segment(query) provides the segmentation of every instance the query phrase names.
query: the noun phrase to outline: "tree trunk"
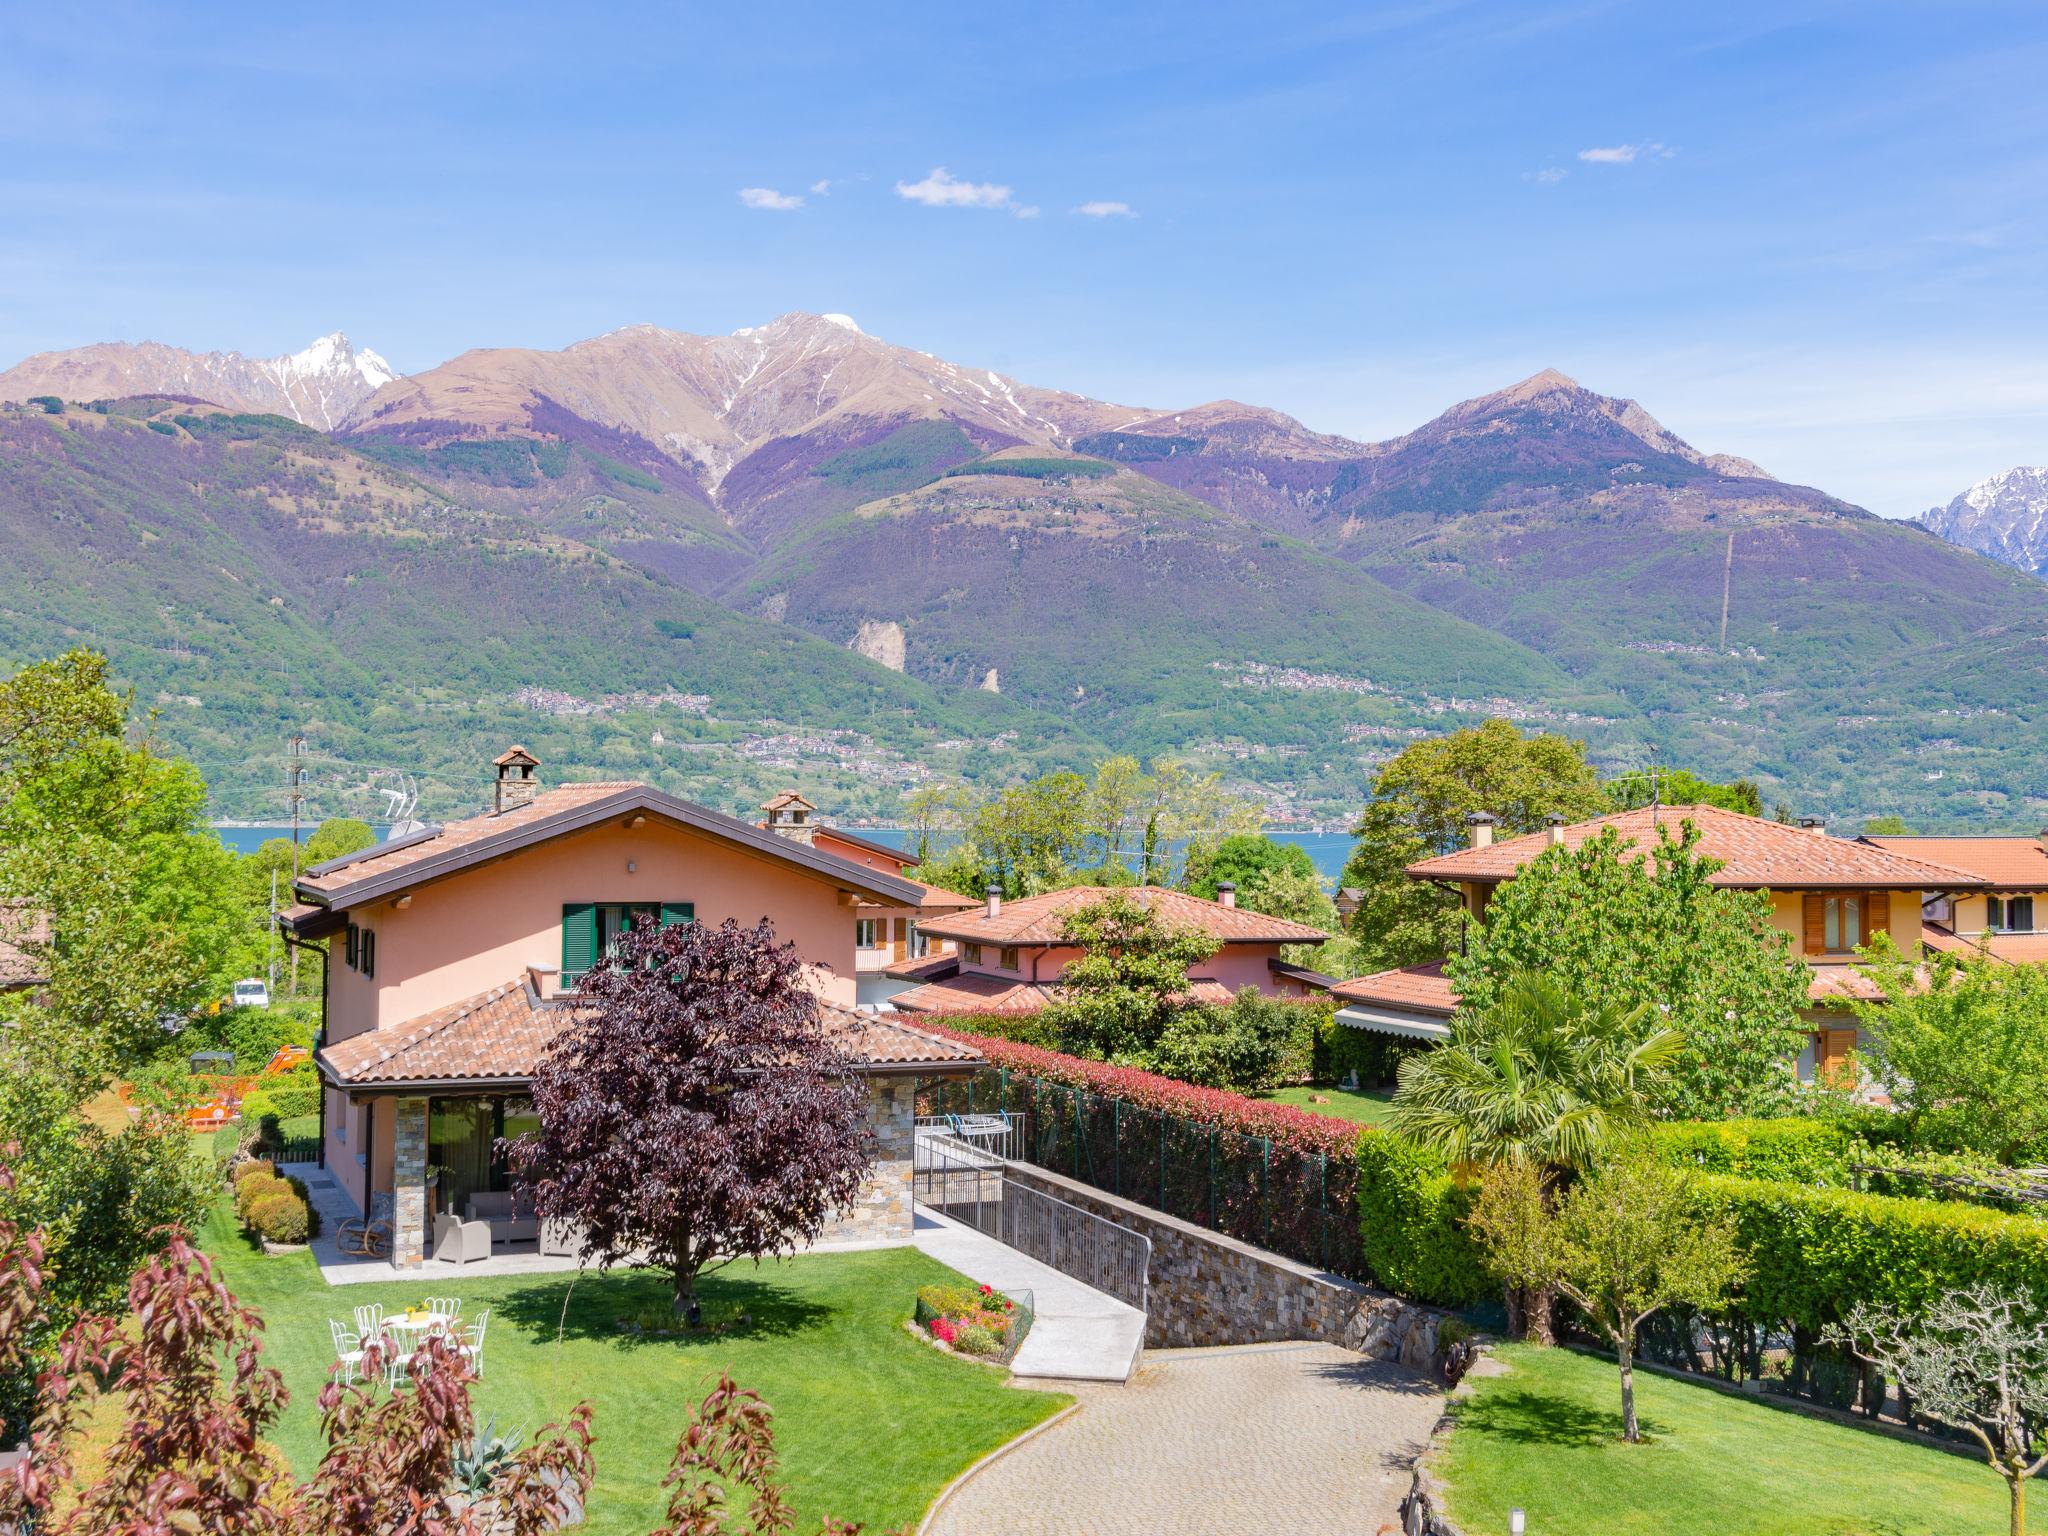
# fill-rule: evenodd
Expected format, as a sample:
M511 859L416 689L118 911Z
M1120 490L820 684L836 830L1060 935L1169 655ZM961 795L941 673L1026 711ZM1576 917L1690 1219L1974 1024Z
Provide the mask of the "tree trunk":
M1524 1339L1530 1343L1543 1346L1556 1344L1555 1315L1556 1292L1549 1287L1536 1286L1527 1288L1524 1301L1525 1319Z
M2010 1536L2025 1536L2025 1485L2027 1480L2023 1471L2006 1471L2010 1492Z
M1632 1340L1623 1340L1618 1347L1623 1423L1623 1440L1632 1444L1640 1442L1640 1433L1635 1402L1632 1353Z
M1526 1316L1524 1304L1525 1290L1519 1284L1510 1282L1504 1285L1504 1298L1507 1331L1510 1338L1518 1340L1524 1337L1526 1330Z
M696 1285L697 1273L695 1268L677 1270L675 1277L673 1310L676 1317L694 1324L699 1318L699 1307L696 1295Z

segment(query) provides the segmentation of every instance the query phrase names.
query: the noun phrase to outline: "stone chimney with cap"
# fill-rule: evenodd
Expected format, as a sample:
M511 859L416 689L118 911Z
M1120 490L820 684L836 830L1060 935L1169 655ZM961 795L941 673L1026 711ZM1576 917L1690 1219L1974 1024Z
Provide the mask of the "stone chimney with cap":
M775 796L761 807L766 816L762 826L777 835L808 846L813 844L815 832L814 817L817 807L797 791L786 791Z
M991 877L986 887L985 904L985 916L990 919L1000 916L1002 905L1002 896L1000 883Z
M495 776L493 814L502 814L529 804L541 793L542 783L538 776L539 761L522 746L515 744L494 760Z
M1465 820L1470 831L1469 838L1470 847L1474 849L1483 849L1492 846L1497 818L1488 813L1480 812L1468 816Z
M1216 889L1216 899L1223 906L1227 908L1236 908L1236 885L1232 882L1224 881L1218 883Z
M1826 823L1824 818L1816 816L1805 816L1800 818L1799 824L1801 829L1817 836L1824 836Z
M1553 813L1546 817L1547 846L1560 847L1565 843L1564 829L1566 824L1564 815Z

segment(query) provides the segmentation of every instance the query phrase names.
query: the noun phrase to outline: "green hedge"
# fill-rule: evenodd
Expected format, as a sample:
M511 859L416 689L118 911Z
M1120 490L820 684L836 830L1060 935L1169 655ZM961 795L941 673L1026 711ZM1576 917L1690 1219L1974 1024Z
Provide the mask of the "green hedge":
M1499 1292L1464 1221L1471 1205L1472 1189L1452 1176L1443 1158L1400 1136L1370 1128L1361 1135L1356 1152L1357 1193L1364 1258L1372 1274L1385 1289L1441 1306L1462 1306L1490 1298Z
M1843 1118L1797 1118L1675 1122L1656 1125L1651 1136L1663 1162L1688 1166L1710 1173L1768 1180L1841 1186L1848 1183L1849 1165L1856 1157L1856 1128Z
M1789 1183L1709 1175L1701 1180L1700 1197L1707 1208L1732 1214L1751 1267L1734 1310L1751 1320L1814 1329L1839 1318L1862 1300L1919 1311L1937 1296L1980 1281L2048 1296L2048 1221L1956 1203L1901 1198Z

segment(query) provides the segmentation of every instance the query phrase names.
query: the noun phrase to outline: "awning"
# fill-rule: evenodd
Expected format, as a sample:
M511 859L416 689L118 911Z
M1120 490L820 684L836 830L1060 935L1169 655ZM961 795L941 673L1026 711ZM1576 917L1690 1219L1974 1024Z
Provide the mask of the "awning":
M1442 1040L1450 1037L1451 1027L1442 1020L1396 1010L1354 1004L1338 1010L1334 1016L1335 1022L1357 1028L1409 1038L1428 1040Z

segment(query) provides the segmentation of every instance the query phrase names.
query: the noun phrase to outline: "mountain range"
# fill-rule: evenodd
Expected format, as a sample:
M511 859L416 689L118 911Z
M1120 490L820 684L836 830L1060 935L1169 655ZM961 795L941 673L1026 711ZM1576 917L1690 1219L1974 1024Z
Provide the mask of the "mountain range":
M1277 817L1332 820L1352 814L1377 762L1414 737L1492 713L1582 736L1605 765L1655 760L1763 782L1768 797L1842 819L1890 811L1928 825L2040 818L2048 777L2038 744L2048 690L2048 586L1933 535L1684 442L1639 406L1546 371L1377 444L1317 433L1277 411L1227 400L1163 412L1042 388L871 338L846 316L793 315L720 337L636 325L559 350L481 349L404 378L338 335L316 342L317 368L142 345L42 355L0 375L0 399L103 403L0 414L0 519L28 556L0 580L0 652L19 660L83 635L102 640L239 812L275 793L277 740L300 720L332 759L331 793L362 792L371 766L413 770L429 809L473 798L492 731L540 738L555 761L641 774L725 804L800 779L845 813L887 815L924 774L996 780L1117 750L1184 758L1257 787ZM265 383L320 376L311 393Z
M1916 520L1943 538L2017 568L2048 578L2048 467L2018 467L1978 482L1944 506L1927 510Z

